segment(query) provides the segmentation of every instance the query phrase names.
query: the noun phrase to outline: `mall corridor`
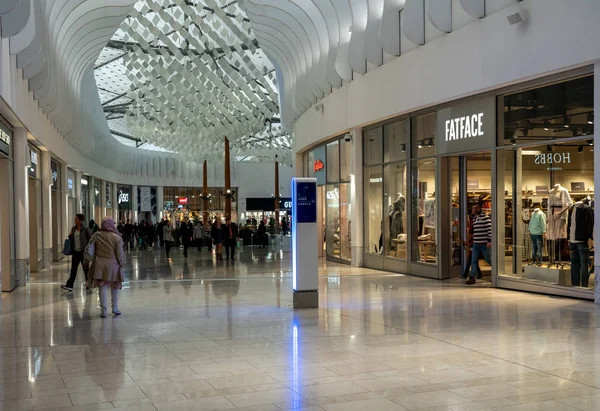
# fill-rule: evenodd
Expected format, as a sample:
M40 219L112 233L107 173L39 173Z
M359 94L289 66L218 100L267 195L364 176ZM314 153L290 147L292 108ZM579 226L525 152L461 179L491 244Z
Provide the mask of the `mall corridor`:
M432 280L356 268L329 262L320 264L319 309L292 310L290 254L246 247L235 262L216 263L206 251L192 251L186 260L177 250L169 262L160 251L134 251L127 257L126 284L120 295L122 316L100 319L97 292L89 292L77 281L74 293L65 293L58 286L67 276L66 262L34 274L30 285L2 295L0 367L0 409L5 410L170 410L397 410L460 411L597 410L600 406L600 312L592 302L496 289L482 285L470 289L461 282Z

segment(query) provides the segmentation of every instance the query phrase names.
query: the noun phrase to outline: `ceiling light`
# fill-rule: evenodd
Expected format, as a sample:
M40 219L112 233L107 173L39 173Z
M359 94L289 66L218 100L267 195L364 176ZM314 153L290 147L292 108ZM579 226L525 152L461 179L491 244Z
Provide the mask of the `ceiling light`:
M522 150L521 153L523 155L530 155L534 156L542 154L540 150Z
M591 146L595 145L594 144L594 143L593 139L589 139L591 140L588 140L588 144Z
M544 124L544 129L545 131L549 131L550 125L551 124L547 121L545 121Z
M594 124L594 113L588 113L587 118L588 125L589 124Z
M516 138L515 140L514 138L510 140L512 144L512 145L516 145Z
M419 149L423 148L422 144L420 143L418 143L418 147Z
M433 139L431 139L433 138L429 139L428 143L428 147L432 147L433 145Z
M570 126L570 121L569 117L565 116L564 119L564 127L567 128Z
M406 144L402 144L401 149L402 152L406 152Z

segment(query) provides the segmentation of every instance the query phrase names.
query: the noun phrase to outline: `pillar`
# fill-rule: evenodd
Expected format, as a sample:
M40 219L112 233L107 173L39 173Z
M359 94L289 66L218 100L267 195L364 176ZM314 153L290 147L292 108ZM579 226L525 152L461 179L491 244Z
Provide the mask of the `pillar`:
M351 147L352 151L350 168L351 172L350 192L352 208L351 213L351 265L355 267L361 267L363 264L363 207L364 203L363 192L363 172L362 168L363 164L362 128L354 128L352 131L352 140Z
M53 234L52 217L53 213L52 208L52 182L51 159L50 151L42 151L41 162L42 186L42 198L43 242L43 247L42 268L50 267L53 257Z
M230 174L231 170L230 155L229 140L225 136L225 167L224 172L225 182L225 192L226 196L225 203L225 218L231 218L231 178Z
M596 62L594 66L594 125L595 131L599 129L596 119L600 119L600 62ZM598 149L600 142L600 135L597 133L594 134L594 145L596 148L594 151L594 185L600 183L600 149ZM594 259L595 295L595 303L600 305L600 285L598 279L600 275L600 259ZM595 215L594 222L594 238L598 238L597 236L600 231L600 219L598 215Z
M14 189L15 211L15 274L14 287L26 284L29 278L30 271L29 226L28 182L27 168L29 167L29 153L27 139L27 132L25 128L16 128L14 134L13 141L14 145L13 149L14 157ZM3 284L3 288L9 286L9 284Z
M275 171L274 169L275 177L274 205L275 213L275 234L279 234L279 225L280 221L279 216L280 206L279 202L280 198L279 193L279 165L278 161L275 161Z
M208 210L209 206L208 195L207 170L207 162L208 161L204 160L203 165L203 190L202 194L203 202L203 215L202 222L203 220L203 225L206 225L208 221Z
M99 196L101 204L101 219L108 215L107 201L106 196L106 185L109 184L105 181L102 181L100 187L99 186L100 191L100 195ZM100 226L100 221L95 222Z
M114 221L118 223L119 219L118 206L118 197L117 184L115 183L111 183L112 187L111 189L112 207L112 214Z
M60 201L63 215L62 216L62 238L65 239L69 236L70 230L74 223L74 216L69 214L68 200L69 194L67 173L68 169L67 165L64 163L60 163L61 171L61 191L60 193L61 197Z
M157 201L157 215L151 217L153 218L155 223L159 221L162 217L164 212L164 187L160 186L159 185L156 189L157 195L156 193Z
M95 221L95 188L94 190L95 182L95 178L91 176L88 179L88 199L89 203L90 215L85 217L88 221L94 219Z
M82 196L82 186L81 182L82 178L82 172L76 170L75 173L75 179L74 183L75 195L76 202L75 211L78 215L84 213L83 209ZM86 219L89 219L89 216L85 216Z
M131 223L138 223L138 186L136 185L132 185L131 190L131 203L132 215L132 219Z

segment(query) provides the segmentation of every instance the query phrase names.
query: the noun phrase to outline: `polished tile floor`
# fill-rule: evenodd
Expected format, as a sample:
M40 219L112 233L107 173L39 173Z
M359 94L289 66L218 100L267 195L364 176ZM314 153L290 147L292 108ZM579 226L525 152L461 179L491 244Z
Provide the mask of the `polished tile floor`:
M0 318L0 410L92 410L115 409L139 411L220 410L268 411L291 410L347 411L351 410L505 411L600 410L600 309L590 302L493 289L485 285L469 288L458 282L439 282L322 262L320 269L320 310L291 310L290 254L280 252L245 249L235 262L215 263L206 251L191 251L187 260L176 251L169 261L158 251L132 252L128 257L126 288L121 293L121 317L100 319L96 292L86 293L79 282L73 294L64 294L58 285L67 278L67 260L32 276L30 285L3 296Z

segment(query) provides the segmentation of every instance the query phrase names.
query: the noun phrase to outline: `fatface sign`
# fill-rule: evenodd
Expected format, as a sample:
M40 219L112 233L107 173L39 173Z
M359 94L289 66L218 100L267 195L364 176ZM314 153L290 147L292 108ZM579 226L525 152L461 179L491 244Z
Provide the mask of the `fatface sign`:
M446 154L470 151L481 149L490 149L495 146L496 124L496 102L494 97L491 96L458 103L449 107L438 110L437 149L437 154Z

